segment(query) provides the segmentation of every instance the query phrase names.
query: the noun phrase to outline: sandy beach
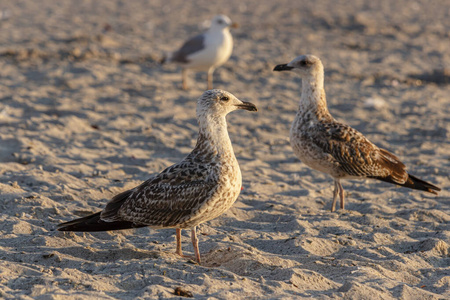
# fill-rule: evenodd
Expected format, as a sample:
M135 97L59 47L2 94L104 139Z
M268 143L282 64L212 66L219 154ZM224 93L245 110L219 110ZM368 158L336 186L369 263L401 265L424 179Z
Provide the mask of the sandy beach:
M184 296L205 299L450 299L450 5L446 0L392 1L342 0L294 1L183 1L179 0L131 1L5 0L0 6L0 299L179 299ZM258 113L235 112L227 117L229 134L242 171L243 189L234 206L220 217L199 226L199 246L203 261L202 266L175 254L175 229L141 229L93 233L66 233L54 231L57 224L100 211L111 197L135 186L186 156L195 145L198 127L195 117L196 100L206 88L206 72L190 72L188 92L181 89L181 69L175 65L161 65L157 62L168 52L178 49L187 38L202 32L206 20L219 13L226 14L241 27L232 30L234 51L228 62L214 73L214 85L258 106ZM373 180L342 180L346 195L346 211L330 212L333 193L333 178L305 166L294 155L287 136L300 100L301 78L290 72L273 72L273 67L308 52L321 58L325 68L325 86L330 114L360 131L377 145L396 154L405 163L410 173L443 189L437 196ZM183 231L184 254L194 255L188 231Z

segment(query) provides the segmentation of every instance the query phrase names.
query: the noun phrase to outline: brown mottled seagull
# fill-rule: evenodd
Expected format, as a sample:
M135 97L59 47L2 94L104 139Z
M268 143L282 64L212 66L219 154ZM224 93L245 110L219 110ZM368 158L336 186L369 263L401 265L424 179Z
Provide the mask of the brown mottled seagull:
M293 71L301 75L302 81L302 90L299 108L290 130L290 142L297 157L309 167L333 176L335 186L331 211L335 210L338 193L340 198L340 207L344 210L344 190L339 179L366 178L372 178L410 188L436 194L441 189L416 177L407 172L405 165L393 154L384 149L379 148L368 140L364 135L347 125L336 121L328 111L324 87L324 71L322 63L318 57L311 55L302 55L288 63L277 65L273 71Z
M211 25L207 31L188 40L184 43L180 49L170 54L169 56L162 59L161 63L170 62L176 63L182 67L182 83L183 89L187 90L187 69L203 71L207 71L208 89L213 89L213 73L216 68L222 65L228 60L231 55L233 47L233 38L228 28L239 26L235 23L232 23L230 19L224 15L217 15L211 20Z
M157 175L149 179L133 189L123 192L112 198L101 212L85 217L57 225L59 231L103 231L134 228L149 226L156 229L167 228L176 228L177 254L183 256L181 246L181 229L191 228L191 237L196 259L200 263L200 255L196 233L196 226L201 223L216 218L230 208L237 198L240 192L242 182L240 169L234 153L227 129L226 115L235 110L242 109L250 111L257 111L256 105L241 101L229 92L215 89L206 91L198 100L197 107L197 117L199 128L197 143L192 152L180 162L169 167Z

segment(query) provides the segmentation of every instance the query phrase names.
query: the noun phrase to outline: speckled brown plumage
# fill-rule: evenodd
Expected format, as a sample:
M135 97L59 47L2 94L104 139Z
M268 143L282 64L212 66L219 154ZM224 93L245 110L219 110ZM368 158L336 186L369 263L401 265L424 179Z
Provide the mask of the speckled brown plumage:
M279 71L293 70L300 74L302 78L302 93L298 111L290 131L290 140L295 154L301 161L312 168L331 175L335 181L332 209L334 212L338 193L340 197L340 205L344 210L344 194L340 179L357 178L373 178L411 188L425 191L436 194L439 188L408 174L405 165L393 154L374 145L361 133L347 125L336 121L328 111L325 92L323 84L324 76L323 66L319 58L312 55L304 55L296 58L289 63L276 66L274 70Z
M100 231L148 226L155 228L177 228L177 253L181 255L180 230L184 228L192 228L192 239L197 259L200 263L195 227L199 224L217 217L230 208L237 198L241 189L241 173L228 134L225 116L230 112L237 109L256 111L256 107L250 103L241 101L228 92L220 90L208 90L199 98L197 108L197 117L199 125L199 133L196 146L190 154L180 162L167 168L159 174L149 179L132 190L126 191L113 198L100 213L58 225L58 230L65 231Z

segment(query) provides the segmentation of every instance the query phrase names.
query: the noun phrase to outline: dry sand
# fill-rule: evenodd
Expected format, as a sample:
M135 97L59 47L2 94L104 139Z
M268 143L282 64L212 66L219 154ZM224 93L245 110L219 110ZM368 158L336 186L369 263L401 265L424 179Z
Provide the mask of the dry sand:
M355 299L450 299L449 221L450 117L450 4L447 0L263 1L161 1L58 1L4 0L0 2L0 299L133 299L180 298L173 293L177 287L192 293L195 298L222 299L340 298ZM260 110L256 115L238 111L229 116L229 132L242 170L244 189L234 207L220 217L200 226L200 249L205 262L201 267L175 255L174 230L143 229L100 233L63 233L52 231L58 223L99 211L114 194L132 187L184 157L195 144L197 129L195 114L196 99L206 87L206 73L193 73L190 77L191 90L182 92L180 70L175 66L159 66L156 62L164 53L180 46L185 38L199 32L203 21L218 13L225 13L242 26L233 32L236 44L231 59L215 73L215 87L230 91L243 100L255 102ZM299 100L301 80L294 74L272 73L273 66L309 52L322 58L327 76L325 82L331 114L361 131L375 143L397 154L414 174L443 188L438 197L380 182L365 180L343 181L347 194L347 211L331 213L332 179L303 165L294 157L287 136ZM183 234L185 254L193 254L187 231Z

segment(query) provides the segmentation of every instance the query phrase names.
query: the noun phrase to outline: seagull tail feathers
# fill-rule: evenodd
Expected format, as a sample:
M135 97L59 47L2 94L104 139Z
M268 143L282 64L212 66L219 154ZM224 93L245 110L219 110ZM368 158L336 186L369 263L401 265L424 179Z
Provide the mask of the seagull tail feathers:
M408 174L408 178L406 182L401 186L407 187L413 189L425 191L436 195L439 193L436 193L442 189L432 184L418 178L410 174Z
M408 173L407 173L405 165L393 154L384 149L380 149L381 158L380 162L382 162L386 168L391 170L391 174L386 177L371 177L383 181L399 185L403 187L424 191L437 195L437 192L441 190L440 188L432 184L418 178Z
M406 181L404 183L400 183L399 181L394 179L392 176L386 177L371 177L373 178L390 183L396 184L400 186L423 191L438 195L437 191L441 191L442 190L438 187L432 184L418 178L408 173L408 177Z
M108 203L103 212L99 212L88 216L60 224L57 226L57 230L62 231L92 232L97 231L103 231L127 229L147 226L144 225L122 220L118 216L118 211L123 204L133 192L133 190L128 190L117 195L110 201ZM108 220L112 221L104 221Z
M105 231L126 229L143 227L147 225L141 225L126 221L120 221L106 222L100 219L100 212L94 214L67 222L59 224L57 227L57 231L65 231L86 232Z

